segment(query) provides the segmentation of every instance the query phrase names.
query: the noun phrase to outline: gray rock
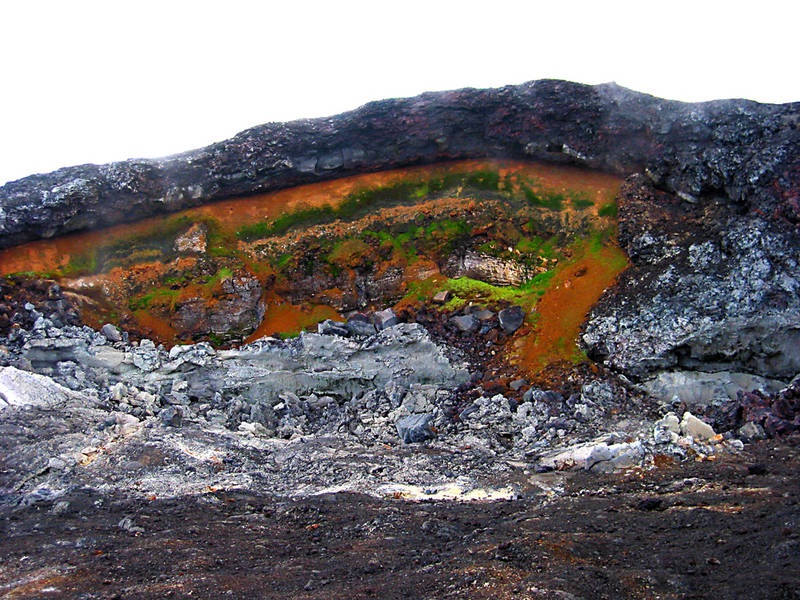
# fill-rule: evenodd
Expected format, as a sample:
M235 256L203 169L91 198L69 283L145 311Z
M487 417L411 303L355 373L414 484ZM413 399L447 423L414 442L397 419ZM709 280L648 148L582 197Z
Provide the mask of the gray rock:
M101 332L106 338L108 340L112 342L122 342L122 336L117 327L109 323L107 323L102 327Z
M747 391L758 390L768 394L779 392L785 384L778 380L769 379L750 374L725 371L710 373L695 371L671 371L660 373L655 377L642 382L642 388L651 395L665 403L670 402L676 396L689 407L703 409L715 401L735 400L739 391Z
M510 388L515 391L518 391L523 387L529 383L526 379L519 379L512 381L509 385Z
M713 439L716 435L712 427L692 414L688 411L684 413L680 425L682 433L695 439L704 440L708 440Z
M489 310L485 309L480 309L471 313L475 318L482 322L491 320L495 317L495 313Z
M373 313L372 318L375 328L379 331L392 327L398 324L399 320L391 308L386 309Z
M159 416L160 419L163 424L172 427L181 427L183 420L183 411L179 406L170 405L160 411Z
M590 404L594 404L602 406L611 406L614 402L615 395L613 390L608 383L601 381L592 381L582 386L580 399L582 403Z
M443 290L436 293L433 297L433 302L439 304L444 304L448 302L452 297L452 293L448 290Z
M759 423L748 422L738 429L738 437L745 442L749 442L766 439L767 437L763 427Z
M451 321L456 327L460 331L463 333L472 333L477 332L480 326L480 322L471 314L467 315L461 315L453 317Z
M631 177L622 192L629 208L621 218L620 241L634 265L621 274L617 284L591 312L583 336L589 356L635 379L647 379L656 371L680 369L689 371L751 373L773 379L791 379L800 369L800 261L796 260L797 237L775 220L753 213L737 215L729 202L703 203L692 209L663 198L656 203L653 189L639 176ZM730 387L724 382L703 381L686 395L707 396L703 387ZM687 225L676 231L663 231L659 224L672 217ZM700 223L703 227L690 227L688 223Z
M398 434L403 443L415 443L424 441L433 437L434 433L431 428L432 414L413 414L399 419L394 423Z
M517 286L530 279L535 273L530 267L516 260L510 259L505 259L478 252L468 250L462 255L452 255L444 267L443 271L449 278L468 277L499 286Z
M329 319L326 320L318 324L318 333L324 335L336 335L349 338L350 332L342 323Z
M353 335L363 337L374 335L377 331L369 317L361 313L356 313L346 320L345 328Z
M511 334L521 327L524 320L525 314L521 307L517 306L513 306L508 308L501 310L498 315L501 327L506 334Z

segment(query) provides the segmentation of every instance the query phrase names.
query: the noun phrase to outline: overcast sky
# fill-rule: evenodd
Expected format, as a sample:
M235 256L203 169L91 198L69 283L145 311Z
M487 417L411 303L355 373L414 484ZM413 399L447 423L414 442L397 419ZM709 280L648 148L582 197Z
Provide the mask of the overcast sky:
M381 1L267 2L146 0L86 2L3 1L0 10L0 182L79 163L161 156L202 146L259 123L334 114L380 98L407 96L430 90L496 86L547 77L594 83L611 81L644 92L688 102L737 96L768 102L800 101L796 28L800 11L797 0L747 2L685 1L656 2L568 1Z

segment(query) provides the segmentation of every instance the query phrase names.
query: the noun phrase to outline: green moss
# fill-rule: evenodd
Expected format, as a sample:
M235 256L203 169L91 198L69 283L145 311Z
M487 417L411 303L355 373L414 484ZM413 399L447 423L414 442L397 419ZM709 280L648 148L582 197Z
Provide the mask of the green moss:
M297 338L300 334L300 330L296 330L288 332L284 332L276 334L278 338L283 340Z
M612 202L603 206L599 208L598 213L599 216L616 218L618 215L618 205L616 201L612 201Z
M163 280L164 284L169 286L174 285L180 285L184 284L189 280L188 275L184 274L185 275L168 277Z
M517 243L516 248L520 253L529 254L537 254L544 243L544 240L538 236L534 236L530 238L521 238L519 242Z
M564 208L565 196L561 193L542 190L534 190L525 183L521 183L520 188L523 193L525 198L530 205L551 210L559 211Z
M209 245L208 253L217 256L235 256L238 252L232 247L235 242L233 238L223 235L218 222L214 219L206 217L196 218L184 215L165 220L155 225L148 231L112 240L73 256L66 265L60 268L59 274L68 277L104 272L114 267L126 267L138 262L153 261L165 261L175 254L173 247L176 237L196 224L201 223L206 226L207 238Z
M60 274L58 271L51 271L47 272L37 271L23 271L21 272L16 272L5 275L4 278L8 280L15 278L25 278L48 279L52 279L56 277Z
M65 266L60 269L61 276L69 277L75 277L90 274L97 272L98 268L97 249L90 249L80 254L73 255Z
M221 257L233 257L237 255L237 251L227 247L221 246L209 246L207 249L207 253L212 256Z
M274 264L277 269L282 269L288 265L291 260L292 255L288 253L283 253L276 259Z
M216 347L222 346L225 342L223 337L213 332L208 334L209 343Z
M392 204L413 202L455 187L468 187L486 191L499 191L503 184L497 171L482 170L465 173L449 173L424 180L403 180L384 186L358 190L349 194L335 207L327 204L320 207L308 207L285 213L274 219L244 226L237 231L236 236L244 241L252 241L282 234L295 227L313 225L338 219L351 219L371 208Z
M588 193L581 191L573 191L568 194L569 199L571 206L577 210L582 210L590 207L594 205L594 201L591 200Z
M154 301L158 301L162 303L166 300L170 300L171 305L179 291L165 288L158 288L144 295L130 299L128 305L131 311L144 310L148 309Z
M355 238L347 238L337 242L325 259L328 263L341 266L347 265L354 261L358 262L370 253L370 248L366 243L359 239Z
M473 300L478 299L488 302L507 302L524 306L530 306L541 293L548 288L555 272L551 271L538 275L520 286L496 286L477 280L465 277L447 280L441 289L449 289L457 298Z

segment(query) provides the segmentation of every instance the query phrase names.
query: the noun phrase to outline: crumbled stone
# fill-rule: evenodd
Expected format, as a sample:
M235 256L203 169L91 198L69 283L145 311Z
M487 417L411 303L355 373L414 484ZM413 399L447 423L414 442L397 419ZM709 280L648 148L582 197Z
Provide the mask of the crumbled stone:
M684 435L689 436L695 439L710 440L717 436L712 427L687 411L684 414L680 424L681 431Z

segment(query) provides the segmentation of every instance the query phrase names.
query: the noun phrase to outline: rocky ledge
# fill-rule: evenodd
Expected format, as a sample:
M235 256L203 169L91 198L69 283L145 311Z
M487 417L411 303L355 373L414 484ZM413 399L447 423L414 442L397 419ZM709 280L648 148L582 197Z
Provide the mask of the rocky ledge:
M224 142L163 159L138 159L102 165L76 166L11 182L0 188L0 248L33 240L179 210L223 198L250 194L368 171L461 158L490 157L521 158L576 164L621 174L644 171L657 185L693 204L725 196L743 212L757 213L796 226L800 221L800 104L766 105L740 99L691 104L663 100L610 84L590 86L556 80L543 80L495 89L466 89L370 103L356 110L333 117L262 125L245 131Z

